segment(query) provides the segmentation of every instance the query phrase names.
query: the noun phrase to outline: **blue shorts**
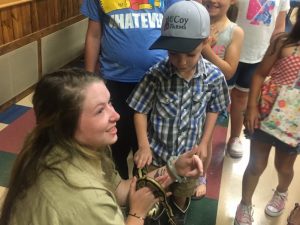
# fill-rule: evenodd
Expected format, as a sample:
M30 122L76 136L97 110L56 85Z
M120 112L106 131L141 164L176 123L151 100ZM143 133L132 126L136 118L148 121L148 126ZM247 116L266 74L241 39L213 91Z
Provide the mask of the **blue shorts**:
M259 63L250 64L248 63L239 62L237 69L234 75L231 79L227 81L227 84L230 90L231 89L235 88L237 89L244 92L248 92L251 84L251 80L254 73Z
M250 136L248 135L246 130L245 129L245 134L247 138L261 142L270 144L276 148L276 150L282 151L287 153L290 154L299 154L300 152L300 145L296 146L298 147L293 147L281 141L275 137L259 129L255 129L254 133Z

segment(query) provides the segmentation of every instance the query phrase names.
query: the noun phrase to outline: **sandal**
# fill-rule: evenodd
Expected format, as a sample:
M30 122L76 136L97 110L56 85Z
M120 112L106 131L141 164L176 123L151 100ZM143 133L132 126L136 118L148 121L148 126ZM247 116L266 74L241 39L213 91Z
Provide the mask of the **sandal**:
M288 224L289 225L300 225L300 207L299 203L295 203L295 207L294 208L291 212L287 220Z
M200 176L198 181L198 185L196 189L201 185L205 185L205 186L207 185L207 181L206 176ZM205 197L206 194L200 195L201 196L196 196L196 193L194 193L194 195L190 198L193 200L199 200Z

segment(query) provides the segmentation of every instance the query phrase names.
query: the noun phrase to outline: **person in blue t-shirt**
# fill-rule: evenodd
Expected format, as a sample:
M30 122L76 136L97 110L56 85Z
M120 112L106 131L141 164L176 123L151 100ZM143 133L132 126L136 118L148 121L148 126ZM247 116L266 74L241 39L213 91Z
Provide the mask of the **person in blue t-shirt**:
M128 172L127 157L131 149L134 151L138 150L133 120L133 110L128 107L126 100L129 95L148 69L153 65L167 56L166 51L162 50L150 51L148 49L151 44L159 37L163 17L163 13L167 7L177 0L98 0L84 0L81 7L81 13L89 18L88 28L86 36L85 57L85 69L91 72L100 71L106 80L106 84L111 93L112 103L121 116L120 122L118 123L119 137L117 143L112 146L112 152L118 171L123 179L128 179Z

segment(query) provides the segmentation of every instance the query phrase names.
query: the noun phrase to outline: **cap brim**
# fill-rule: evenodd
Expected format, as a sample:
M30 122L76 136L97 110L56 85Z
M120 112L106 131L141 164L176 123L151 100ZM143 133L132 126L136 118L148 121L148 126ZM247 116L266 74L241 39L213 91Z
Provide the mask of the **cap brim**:
M184 53L188 53L193 51L204 39L195 39L176 37L161 36L150 46L149 50L156 49L163 49L176 52Z

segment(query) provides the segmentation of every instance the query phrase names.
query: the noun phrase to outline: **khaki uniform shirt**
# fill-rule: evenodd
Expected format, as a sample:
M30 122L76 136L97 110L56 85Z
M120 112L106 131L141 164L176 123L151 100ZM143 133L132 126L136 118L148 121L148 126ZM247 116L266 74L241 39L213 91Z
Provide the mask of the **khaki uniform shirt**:
M25 197L18 201L16 205L16 209L12 216L12 225L102 225L124 225L124 218L113 193L103 185L103 174L101 169L100 162L91 162L78 156L73 159L71 164L66 161L55 166L63 171L64 175L58 172L55 173L49 170L43 172L40 176L36 184L29 189ZM115 190L121 179L116 171L110 180L114 189ZM56 148L54 152L62 153L62 151ZM54 158L49 157L51 161ZM69 183L67 185L66 178Z

